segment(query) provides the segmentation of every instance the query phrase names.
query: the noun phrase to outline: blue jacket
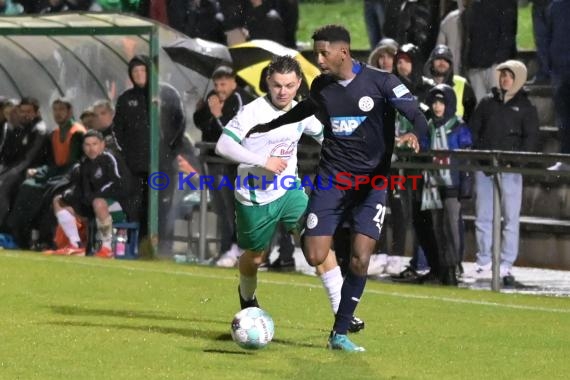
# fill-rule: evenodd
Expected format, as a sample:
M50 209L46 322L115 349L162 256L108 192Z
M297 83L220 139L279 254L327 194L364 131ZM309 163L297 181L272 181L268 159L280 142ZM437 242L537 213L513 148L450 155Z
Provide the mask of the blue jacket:
M434 116L429 122L430 132L422 138L421 145L423 150L430 150L432 143L432 136L434 136L436 129L447 124L446 128L447 134L446 134L448 150L465 149L472 147L472 140L471 131L463 121L455 115L456 111L456 98L454 90L448 85L444 84L439 84L430 90L427 97L426 102L430 108L436 100L441 100L445 105L445 109L443 117L436 119ZM461 189L462 185L470 187L472 183L465 183L467 174L455 169L458 165L465 164L465 160L461 160L457 158L450 158L450 173L452 181L452 185L446 189L446 196L457 196L458 193L464 193L469 189Z

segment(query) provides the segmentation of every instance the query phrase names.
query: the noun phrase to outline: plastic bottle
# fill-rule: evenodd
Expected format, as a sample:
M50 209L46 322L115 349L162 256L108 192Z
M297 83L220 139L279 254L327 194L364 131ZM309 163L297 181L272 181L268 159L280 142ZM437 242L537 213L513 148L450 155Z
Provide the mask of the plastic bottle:
M127 239L127 234L125 229L118 229L117 232L115 246L115 256L120 257L124 256L125 254Z
M37 251L39 251L41 247L40 248L39 237L39 230L35 229L32 229L31 231L30 250Z

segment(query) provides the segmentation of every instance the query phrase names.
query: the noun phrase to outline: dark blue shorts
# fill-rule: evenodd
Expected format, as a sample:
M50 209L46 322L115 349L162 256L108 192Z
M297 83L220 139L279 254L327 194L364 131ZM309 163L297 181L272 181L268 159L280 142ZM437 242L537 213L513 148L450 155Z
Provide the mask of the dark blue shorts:
M342 223L347 222L353 232L365 235L375 240L379 240L385 213L386 190L376 190L370 187L346 190L342 190L332 186L329 188L316 188L311 192L307 209L303 235L308 236L332 236L338 226Z

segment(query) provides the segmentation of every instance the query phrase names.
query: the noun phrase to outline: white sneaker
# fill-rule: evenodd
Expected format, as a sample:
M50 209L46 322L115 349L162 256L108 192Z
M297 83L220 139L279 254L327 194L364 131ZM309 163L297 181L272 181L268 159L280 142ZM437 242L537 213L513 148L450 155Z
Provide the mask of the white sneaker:
M511 267L506 265L501 265L500 268L500 277L503 278L508 276L512 276Z
M391 275L396 275L402 272L402 267L401 260L400 256L388 256L387 260L387 264L385 268L385 273Z
M560 162L556 162L555 164L547 168L547 170L552 171L566 171L570 170L570 165L565 163Z
M474 280L485 279L491 279L492 277L492 270L491 272L492 263L489 263L485 265L480 265L476 264L473 270L469 271L464 274L464 280L470 279Z
M241 252L240 250L236 244L233 244L231 248L223 254L220 257L216 262L216 266L221 267L225 267L227 268L234 267L237 265L240 254L241 256Z
M387 257L389 257L385 254L372 254L370 258L367 275L368 274L370 276L383 274L387 263Z

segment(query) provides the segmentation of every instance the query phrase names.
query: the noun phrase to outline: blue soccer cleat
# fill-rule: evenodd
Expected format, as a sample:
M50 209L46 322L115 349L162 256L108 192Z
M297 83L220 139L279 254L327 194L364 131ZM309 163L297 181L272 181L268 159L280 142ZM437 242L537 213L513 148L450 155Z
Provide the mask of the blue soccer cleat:
M340 350L348 352L364 352L365 350L363 347L355 345L348 337L347 335L339 334L333 331L332 331L329 337L328 344L328 348L332 350Z

